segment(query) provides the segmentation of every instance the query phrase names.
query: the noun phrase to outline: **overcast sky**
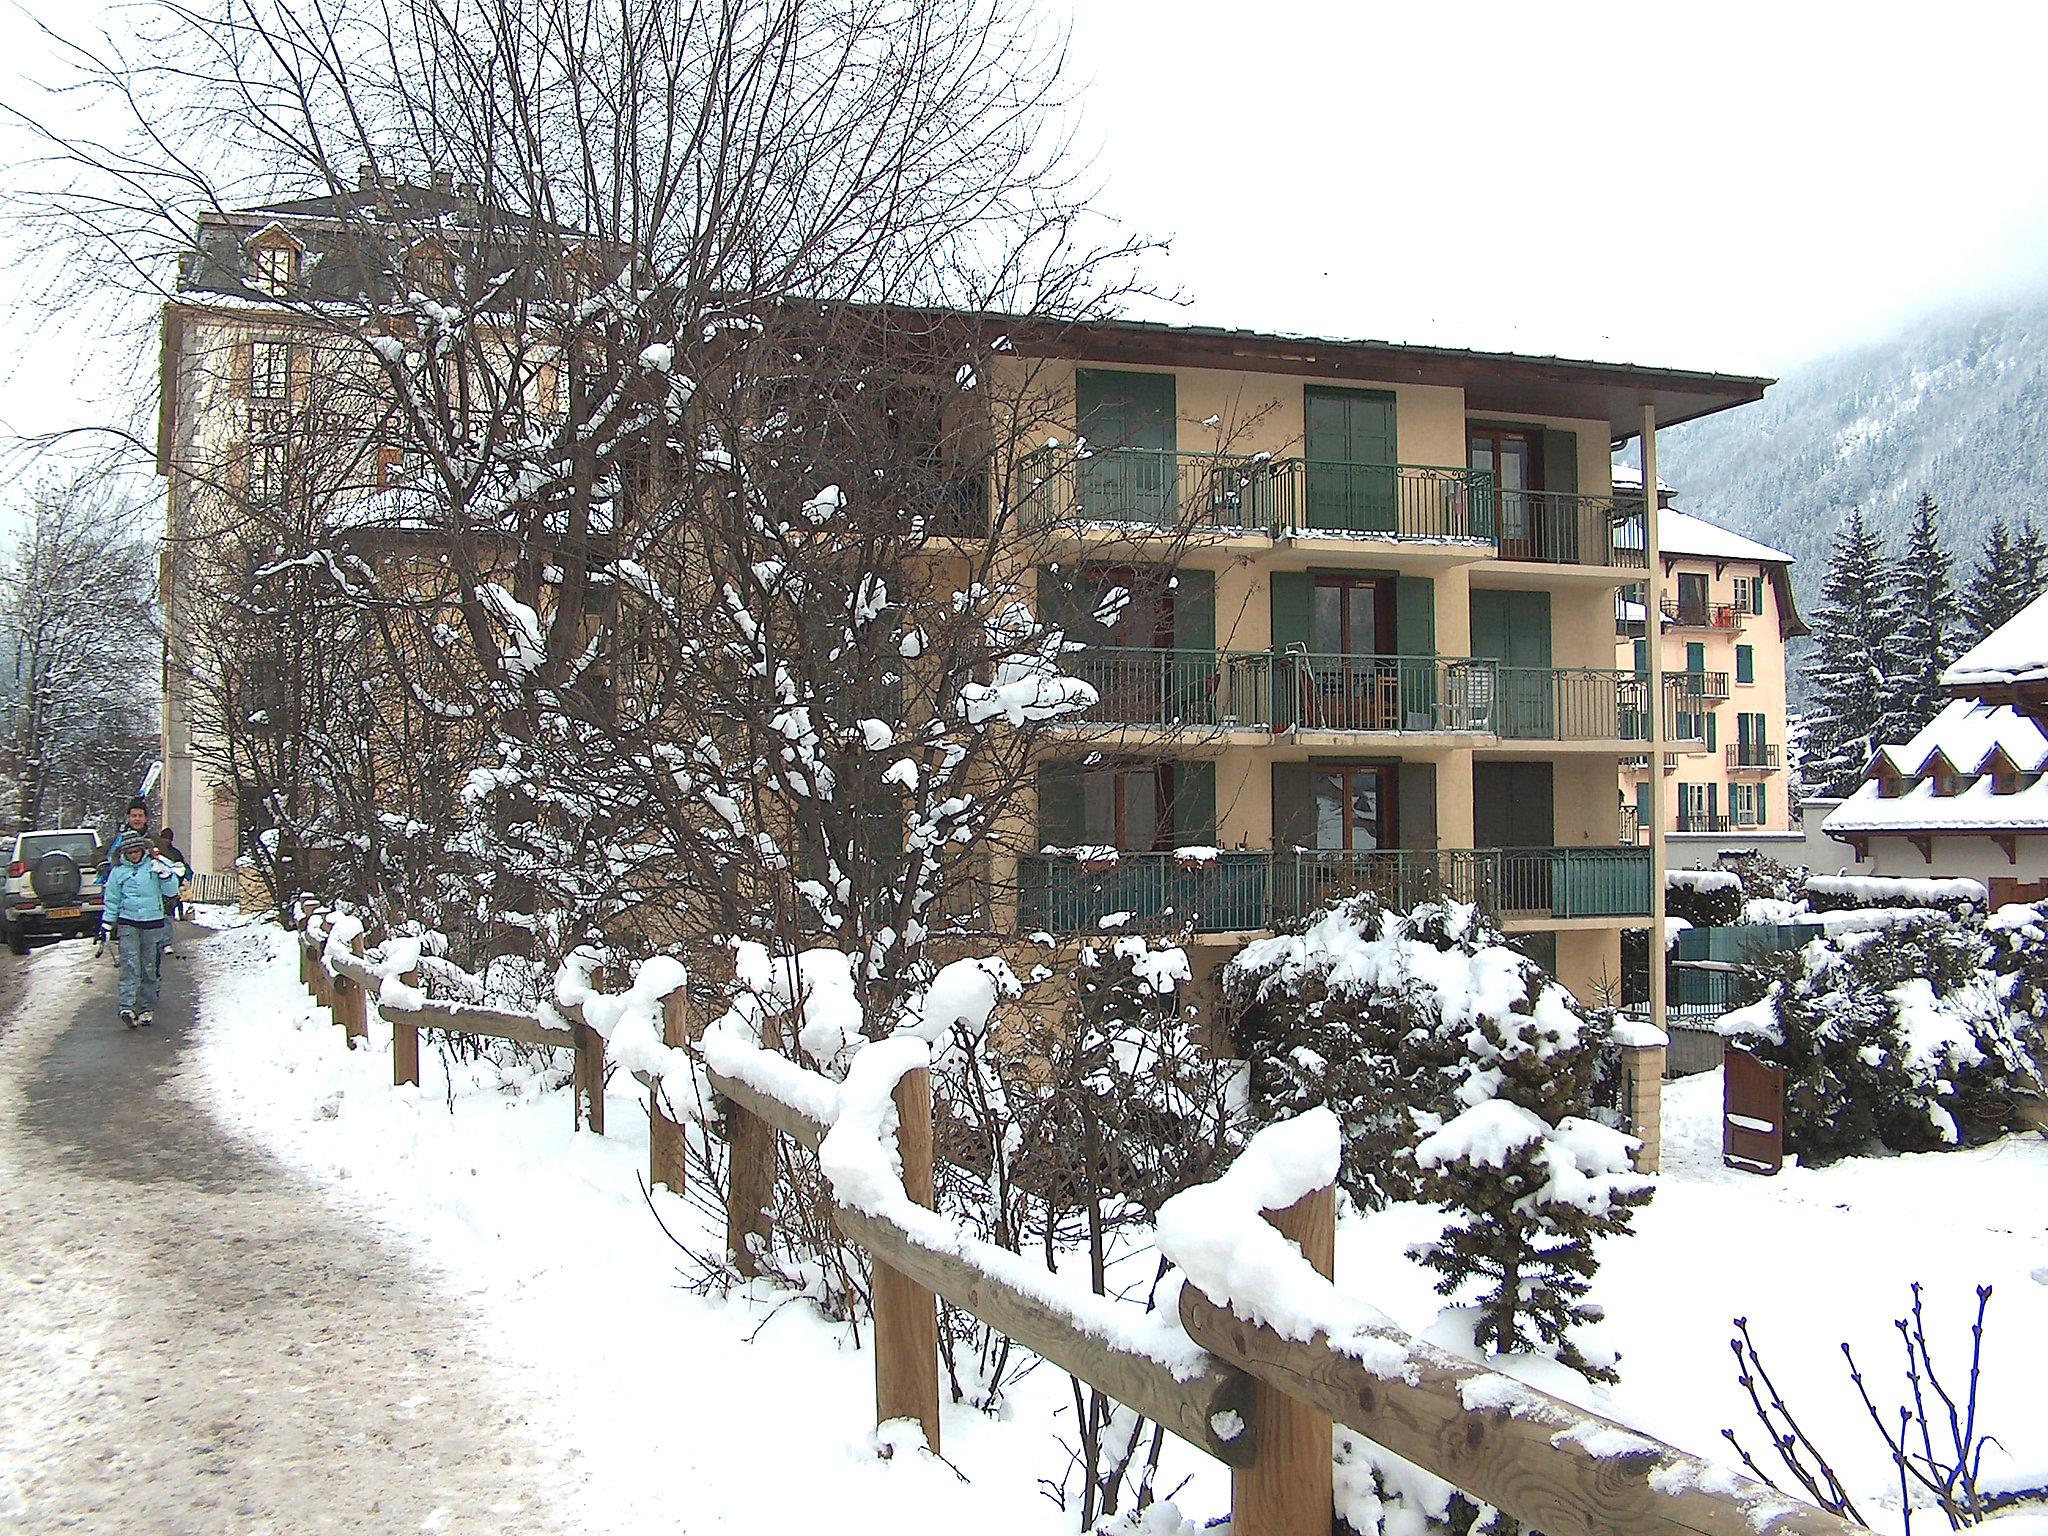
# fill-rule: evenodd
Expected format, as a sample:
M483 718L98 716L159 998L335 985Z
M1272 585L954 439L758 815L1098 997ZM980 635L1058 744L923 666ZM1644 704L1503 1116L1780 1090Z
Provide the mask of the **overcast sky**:
M1696 4L1381 4L1350 0L1080 0L1072 55L1104 210L1174 243L1153 274L1193 302L1165 316L1216 324L1769 373L1849 342L1883 335L1917 312L2048 285L2048 156L2043 155L2041 60L2048 55L2048 5ZM105 362L75 335L52 342L12 295L1 301L0 430L42 430L86 416ZM50 68L25 19L0 5L0 92ZM87 6L39 0L44 13L69 21ZM18 138L0 132L0 153L18 154Z

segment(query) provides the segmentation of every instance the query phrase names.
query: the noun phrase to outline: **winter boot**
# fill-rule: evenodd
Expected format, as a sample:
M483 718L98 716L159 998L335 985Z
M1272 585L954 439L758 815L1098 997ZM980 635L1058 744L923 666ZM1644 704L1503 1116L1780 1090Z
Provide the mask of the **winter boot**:
M135 1011L123 1008L120 1012L120 1020L124 1026L130 1029L136 1028L139 1020Z
M137 1020L138 1024L145 1027L153 1024L154 1020L153 1010L144 1009L139 1015Z

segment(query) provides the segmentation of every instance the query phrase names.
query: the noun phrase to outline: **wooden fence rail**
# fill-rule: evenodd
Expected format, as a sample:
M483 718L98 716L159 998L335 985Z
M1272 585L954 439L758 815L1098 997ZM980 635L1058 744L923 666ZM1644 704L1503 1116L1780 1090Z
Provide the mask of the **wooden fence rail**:
M875 1260L876 1421L913 1417L939 1449L939 1379L935 1297L945 1300L1231 1467L1235 1536L1328 1536L1332 1515L1331 1425L1337 1422L1550 1536L1865 1536L1863 1528L1756 1484L1740 1484L1728 1470L1377 1324L1364 1350L1328 1338L1290 1339L1184 1282L1178 1317L1204 1355L1167 1362L1128 1341L1144 1309L1103 1297L1057 1292L1029 1260L966 1240L943 1222L909 1224L835 1200L836 1225ZM750 1047L776 1066L768 1081L812 1102L808 1109L753 1079L705 1065L705 1076L725 1104L730 1145L726 1240L737 1269L752 1275L770 1232L778 1134L817 1150L832 1127L820 1113L839 1085L768 1051ZM408 1079L398 1031L428 1028L576 1051L577 1123L600 1131L604 1073L603 1040L576 1009L560 1009L570 1027L488 1008L395 998L378 1006L394 1030L394 1077L417 1081L416 1045ZM334 953L317 918L302 936L302 980L357 1038L371 992L381 992L386 976L358 952ZM908 1197L930 1206L934 1116L927 1070L906 1071L896 1085L899 1160ZM1326 1282L1334 1270L1334 1188L1326 1186L1265 1217ZM650 1172L680 1190L682 1128L660 1111L660 1080L638 1074L651 1090ZM685 1044L680 997L664 1001L663 1039Z

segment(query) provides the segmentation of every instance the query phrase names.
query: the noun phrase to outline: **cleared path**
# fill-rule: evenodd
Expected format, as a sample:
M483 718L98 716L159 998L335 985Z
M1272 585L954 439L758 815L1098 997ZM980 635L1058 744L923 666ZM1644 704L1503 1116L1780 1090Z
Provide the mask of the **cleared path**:
M76 941L10 963L26 986L0 987L0 1225L0 1530L156 1533L532 1532L561 1530L549 1511L569 1504L567 1458L531 1427L468 1336L462 1319L409 1260L377 1243L265 1155L224 1135L178 1085L192 1011L190 952L206 939L187 927L166 967L158 1024L128 1033L113 1019L113 966Z

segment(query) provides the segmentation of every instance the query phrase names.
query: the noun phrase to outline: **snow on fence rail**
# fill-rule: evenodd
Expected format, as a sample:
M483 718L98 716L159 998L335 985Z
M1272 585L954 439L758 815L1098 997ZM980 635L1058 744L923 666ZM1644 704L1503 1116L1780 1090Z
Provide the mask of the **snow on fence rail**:
M1335 1181L1342 1135L1327 1110L1266 1128L1218 1181L1183 1192L1160 1212L1160 1250L1181 1271L1177 1307L1156 1311L1086 1291L931 1209L934 1126L927 1044L901 1036L860 1051L844 1083L807 1069L775 1050L715 1025L685 1058L678 971L646 991L660 990L663 1044L623 1053L651 1089L651 1175L681 1190L680 1131L660 1108L661 1062L686 1058L725 1102L729 1128L728 1247L741 1273L756 1273L755 1245L767 1239L780 1134L813 1148L831 1186L839 1229L874 1257L876 1420L915 1419L939 1450L938 1296L1232 1467L1232 1529L1240 1536L1326 1536L1332 1515L1334 1421L1549 1536L1853 1536L1863 1528L1404 1333L1377 1312L1334 1286ZM619 1000L590 994L560 1001L567 1028L536 1015L429 1001L419 992L416 955L369 962L354 918L313 916L301 932L302 979L354 1039L365 1034L370 996L394 1031L394 1080L417 1083L417 1030L423 1027L576 1051L578 1122L601 1134L606 1029L617 1026Z

